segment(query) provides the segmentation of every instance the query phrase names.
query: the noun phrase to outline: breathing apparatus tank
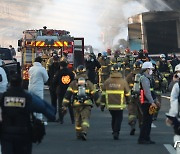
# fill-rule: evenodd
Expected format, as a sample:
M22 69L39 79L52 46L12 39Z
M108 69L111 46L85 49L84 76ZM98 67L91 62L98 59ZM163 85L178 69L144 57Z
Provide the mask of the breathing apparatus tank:
M87 99L86 88L86 80L82 77L81 76L78 80L78 89L77 98L80 103L85 103L83 102Z
M134 94L139 94L140 92L140 82L141 74L136 74L135 77L134 85L132 91L133 89Z

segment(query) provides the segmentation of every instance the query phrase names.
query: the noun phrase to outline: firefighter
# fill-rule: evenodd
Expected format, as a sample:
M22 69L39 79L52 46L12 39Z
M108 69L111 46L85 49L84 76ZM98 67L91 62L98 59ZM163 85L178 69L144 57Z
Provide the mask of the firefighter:
M152 80L153 90L155 94L159 104L157 104L157 111L154 115L153 113L153 120L157 120L158 113L160 109L161 105L161 101L162 89L163 77L159 72L156 66L156 63L153 61L151 61L153 65L154 68L152 76Z
M172 53L170 58L170 62L172 66L174 72L175 69L175 66L179 64L180 62L180 61L176 55L175 53Z
M128 49L125 49L125 56L122 63L123 65L123 75L124 77L128 75L126 74L129 74L131 70L132 67L133 69L134 59L134 58L131 53L130 49L126 48Z
M140 49L138 53L138 56L136 58L137 61L141 60L142 62L146 62L147 60L147 53L143 51L145 50L141 49Z
M97 82L97 73L96 73L101 66L99 62L97 60L94 54L89 54L86 60L85 59L85 64L87 72L88 78L93 84L96 84Z
M111 58L107 57L107 52L103 52L102 54L102 58L98 60L100 61L99 62L101 66L101 68L99 70L99 86L102 87L102 85L107 78L109 77L110 73L110 68L111 66L110 59Z
M141 74L142 61L136 61L134 64L134 69L127 75L126 79L128 83L131 90L132 101L128 104L128 123L131 127L130 135L134 135L135 133L135 127L137 119L139 120L139 128L142 124L142 111L140 105L139 97L140 89L136 89L135 90L136 86L140 87L140 85L140 83L138 83L140 79ZM137 85L135 84L139 84L139 85Z
M160 60L156 62L158 63L156 65L158 70L163 76L163 85L162 83L163 89L164 94L168 89L168 84L169 84L171 80L171 76L173 72L172 66L169 61L167 61L165 54L161 54L160 56Z
M65 96L63 100L63 107L65 111L67 107L70 103L73 106L75 119L75 127L77 139L87 140L87 132L90 125L89 122L91 111L91 109L93 105L93 101L96 101L98 98L98 94L95 89L94 85L89 81L86 74L86 70L84 66L83 65L79 65L81 66L78 66L76 71L77 75L74 81L72 81L68 88ZM71 103L71 97L73 101Z
M155 142L151 140L150 136L152 120L152 115L157 107L158 106L154 103L157 101L155 96L154 95L150 90L152 87L152 86L150 83L150 79L152 75L154 67L153 66L151 62L144 62L142 66L142 74L140 82L141 84L140 95L140 99L141 107L143 114L143 120L142 124L140 128L140 134L138 139L138 143L141 144L155 144Z
M51 56L47 61L46 66L46 70L49 71L50 64L51 66L53 62L53 56L58 56L57 51L52 51L50 56Z
M126 103L130 102L130 90L127 81L124 79L123 78L121 73L119 73L120 68L118 64L116 64L111 67L111 72L110 76L105 82L102 89L101 106L101 110L104 111L105 106L109 111L112 117L111 125L112 127L114 141L119 139L119 134L123 117L123 111L126 107Z
M116 65L114 64L120 63L120 56L119 58L120 54L120 50L116 50L114 53L113 57L111 59L111 65Z
M59 120L62 125L64 122L63 118L64 116L62 106L62 102L65 94L70 83L74 78L74 73L67 68L67 63L65 61L61 61L60 64L60 68L56 74L55 73L53 84L56 89L57 97L58 99L57 108L59 116L59 119L57 119L57 122L59 122ZM71 119L72 124L74 124L74 115L73 113L72 106L68 105L70 106L68 106Z

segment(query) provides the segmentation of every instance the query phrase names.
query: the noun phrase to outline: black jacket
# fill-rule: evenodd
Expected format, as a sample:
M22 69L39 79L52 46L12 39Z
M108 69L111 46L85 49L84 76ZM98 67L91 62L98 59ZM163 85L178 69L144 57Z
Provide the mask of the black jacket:
M65 94L68 87L71 81L74 80L74 75L72 71L71 72L68 68L65 68L61 69L55 74L53 84L55 88L56 86L56 89L57 95L61 95L63 96Z

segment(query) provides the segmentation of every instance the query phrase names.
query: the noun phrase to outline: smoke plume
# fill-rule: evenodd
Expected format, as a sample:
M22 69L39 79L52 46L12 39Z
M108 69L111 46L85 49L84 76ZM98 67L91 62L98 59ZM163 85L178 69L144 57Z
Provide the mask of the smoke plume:
M32 1L24 0L1 0L0 3L0 45L6 47L7 47L11 44L17 47L17 40L22 37L22 32L27 29L37 29L41 28L46 25L48 28L57 29L64 29L70 31L72 36L85 38L85 44L90 45L96 48L103 50L114 45L118 46L120 39L127 39L127 25L128 17L140 13L148 11L160 11L171 10L172 8L164 2L166 0L85 0L60 0L30 0Z
M1 5L0 12L0 46L4 47L8 47L11 44L15 46L17 46L17 40L21 38L19 37L22 37L22 32L30 27L34 24L34 19L37 14L38 16L39 11L43 8L45 2L46 3L50 1L51 0L44 0L42 3L41 0L33 0L29 1L25 0L2 0L4 1L0 1L0 7Z

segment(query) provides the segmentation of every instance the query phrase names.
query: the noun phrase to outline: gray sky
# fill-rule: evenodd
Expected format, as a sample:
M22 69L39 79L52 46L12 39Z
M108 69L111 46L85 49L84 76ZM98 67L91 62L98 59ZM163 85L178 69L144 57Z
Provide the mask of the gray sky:
M90 45L101 50L105 50L106 46L104 44L102 36L108 34L113 44L115 44L121 38L127 38L127 18L138 13L144 12L148 11L144 6L138 2L134 0L33 0L29 1L25 0L0 0L0 43L2 46L7 47L10 43L17 48L17 40L21 38L23 30L30 29L39 29L46 25L49 29L62 29L70 31L71 35L75 37L85 37L85 45ZM149 0L141 0L142 3Z

